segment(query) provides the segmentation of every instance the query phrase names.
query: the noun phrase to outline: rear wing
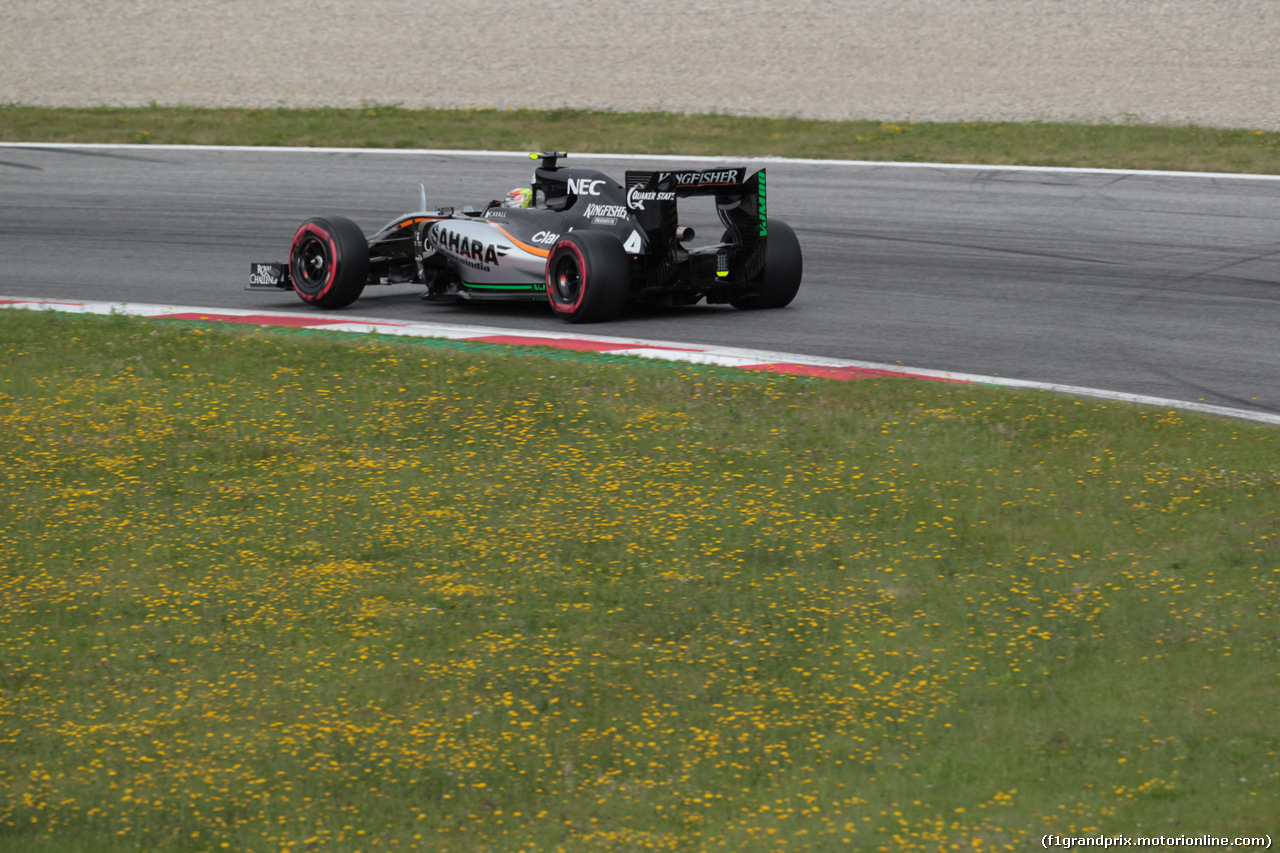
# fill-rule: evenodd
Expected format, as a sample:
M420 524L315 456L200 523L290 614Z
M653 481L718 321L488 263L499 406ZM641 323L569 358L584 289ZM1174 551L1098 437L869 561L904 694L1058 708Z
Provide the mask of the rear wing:
M695 196L714 196L720 218L728 230L739 255L762 255L768 230L765 169L750 173L745 167L718 167L709 169L677 169L669 171L627 171L625 177L627 207L646 232L651 253L664 252L674 238L677 221L677 199Z

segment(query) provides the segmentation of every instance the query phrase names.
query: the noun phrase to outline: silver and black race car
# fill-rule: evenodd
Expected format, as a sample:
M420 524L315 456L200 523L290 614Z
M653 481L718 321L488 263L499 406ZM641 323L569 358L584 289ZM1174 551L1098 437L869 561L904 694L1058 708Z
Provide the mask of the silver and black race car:
M740 166L627 172L622 186L599 171L561 166L562 151L530 155L540 162L523 197L490 203L482 208L426 210L425 189L420 192L420 210L399 216L369 238L349 219L337 216L309 219L295 232L288 263L252 263L248 290L294 290L302 300L322 308L341 308L355 301L367 285L411 283L426 286L425 299L546 301L569 323L615 319L631 301L690 306L704 300L744 308L782 308L794 299L802 278L802 252L792 228L767 216L765 169L750 173ZM678 199L694 196L712 196L724 230L718 242L692 249L693 229L678 223Z

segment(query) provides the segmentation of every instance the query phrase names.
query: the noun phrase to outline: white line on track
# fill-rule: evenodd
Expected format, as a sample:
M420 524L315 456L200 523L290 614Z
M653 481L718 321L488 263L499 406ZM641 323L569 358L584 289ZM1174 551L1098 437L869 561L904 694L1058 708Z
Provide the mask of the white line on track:
M740 157L709 155L645 155L573 152L571 156L578 159L635 160L670 162L704 161L708 162L816 165L874 168L928 169L943 170L1094 174L1234 180L1280 181L1280 175L1215 172L1202 172L1010 165L995 165L766 157ZM126 150L138 152L156 150L221 152L358 154L379 155L501 157L529 158L529 151L464 150L460 149L408 149L260 146L74 143L1 142L0 148Z
M311 313L302 314L236 309L14 297L0 296L0 308L52 311L69 313L135 316L145 318L240 323L268 326L319 329L342 332L446 339L512 345L545 345L557 348L767 371L848 379L887 376L997 386L1116 401L1169 410L1188 411L1279 425L1280 414L1276 414L1107 390L1007 378L903 367L887 364L725 347L710 347L671 342L575 333L532 331L433 323L413 323L368 317Z

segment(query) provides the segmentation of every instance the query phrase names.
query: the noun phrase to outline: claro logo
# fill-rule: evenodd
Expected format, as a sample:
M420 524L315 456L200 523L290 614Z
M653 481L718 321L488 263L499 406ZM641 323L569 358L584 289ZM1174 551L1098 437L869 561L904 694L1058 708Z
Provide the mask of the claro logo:
M603 185L606 181L598 179L567 179L568 192L579 195L600 195L599 187Z

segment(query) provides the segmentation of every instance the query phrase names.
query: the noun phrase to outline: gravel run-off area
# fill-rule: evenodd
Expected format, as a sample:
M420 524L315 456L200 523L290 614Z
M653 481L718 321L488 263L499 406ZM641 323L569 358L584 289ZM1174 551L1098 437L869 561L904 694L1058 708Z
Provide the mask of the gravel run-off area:
M1185 124L1280 130L1280 2L1276 0L686 0L361 0L108 0L88 4L51 0L5 0L0 5L0 103L43 105L349 106L396 104L406 107L585 108L636 111L654 110L899 121L1067 120Z

